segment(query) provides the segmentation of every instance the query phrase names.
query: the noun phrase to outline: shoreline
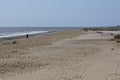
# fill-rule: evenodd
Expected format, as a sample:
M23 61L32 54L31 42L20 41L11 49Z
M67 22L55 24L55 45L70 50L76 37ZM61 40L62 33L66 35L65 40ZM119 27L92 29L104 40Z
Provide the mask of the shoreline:
M20 40L27 39L26 36L27 35L22 35L20 36L13 36L0 38L0 43L3 42L12 41L16 40ZM29 34L28 33L29 37L27 38L34 38L41 37L53 34L57 32L60 32L58 31L47 31L49 32L41 33Z
M71 39L73 37L80 35L86 33L81 31L81 30L68 30L64 31L60 31L46 34L41 35L43 36L39 36L39 34L38 34L34 36L34 35L30 38L26 39L28 38L21 37L23 38L19 37L21 39L15 38L17 37L13 38L9 38L9 40L0 40L0 47L1 53L3 51L4 52L8 52L6 50L8 50L9 51L10 48L12 50L17 49L24 49L30 47L36 47L34 46L38 47L39 46L50 45L55 42L63 39L68 39L66 38ZM16 44L13 43L14 41L15 43ZM2 49L6 49L4 50ZM38 37L35 37L36 36Z
M0 42L5 40L9 40L16 39L26 38L26 34L29 34L29 37L32 37L30 38L35 37L39 37L48 35L54 32L65 31L69 30L73 30L82 29L79 27L75 27L77 28L71 27L6 27L4 28L5 27L1 28L0 35L1 33L0 38ZM3 33L6 32L8 33Z

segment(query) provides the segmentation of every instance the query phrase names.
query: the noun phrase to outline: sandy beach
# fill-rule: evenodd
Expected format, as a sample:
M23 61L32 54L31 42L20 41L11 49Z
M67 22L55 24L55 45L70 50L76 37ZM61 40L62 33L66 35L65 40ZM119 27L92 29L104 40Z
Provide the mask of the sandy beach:
M59 32L51 35L35 38L26 39L22 40L16 40L15 39L16 43L14 44L12 43L14 40L10 41L4 43L0 43L0 80L119 80L120 78L120 44L110 40L111 38L112 40L113 36L104 34L104 31L103 34L102 34L94 32L83 32L79 30L72 30L74 31L69 31Z

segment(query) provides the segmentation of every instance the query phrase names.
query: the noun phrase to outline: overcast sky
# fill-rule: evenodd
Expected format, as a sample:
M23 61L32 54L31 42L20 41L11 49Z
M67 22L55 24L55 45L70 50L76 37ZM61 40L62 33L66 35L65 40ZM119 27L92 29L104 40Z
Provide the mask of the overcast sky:
M120 25L120 0L0 0L0 27L5 26L19 26L17 27L24 26L41 26L39 27L46 26L63 26L67 27L73 26L71 27L88 26L103 26L116 25Z

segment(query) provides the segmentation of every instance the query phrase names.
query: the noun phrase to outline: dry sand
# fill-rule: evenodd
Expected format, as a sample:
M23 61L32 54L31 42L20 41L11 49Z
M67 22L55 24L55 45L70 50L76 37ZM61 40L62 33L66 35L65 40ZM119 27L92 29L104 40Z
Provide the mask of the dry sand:
M113 37L107 35L103 33L102 35L94 32L87 32L87 33L77 30L75 31L70 31L62 32L47 36L40 38L34 38L26 40L23 40L17 41L17 44L5 43L0 45L0 73L0 80L120 80L120 45L113 41L108 40L112 38Z

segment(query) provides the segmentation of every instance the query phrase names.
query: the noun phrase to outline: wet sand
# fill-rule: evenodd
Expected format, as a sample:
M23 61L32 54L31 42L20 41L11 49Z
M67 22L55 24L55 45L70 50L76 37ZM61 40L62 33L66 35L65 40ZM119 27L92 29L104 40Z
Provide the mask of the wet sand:
M35 38L49 35L59 32L60 31L49 31L45 33L39 33L33 34L29 34L19 36L15 36L7 37L0 38L0 42L4 42L14 40L19 40L26 39L27 38L26 35L28 35L28 39L29 38Z
M10 43L6 44L1 43L0 46L0 80L119 80L120 78L120 50L120 45L114 41L110 41L110 39L114 37L109 35L104 34L102 35L98 33L94 32L81 32L80 30L76 30L74 31L69 31L61 32L47 36L46 36L39 38L34 38L23 40L17 41L17 44L12 44Z

